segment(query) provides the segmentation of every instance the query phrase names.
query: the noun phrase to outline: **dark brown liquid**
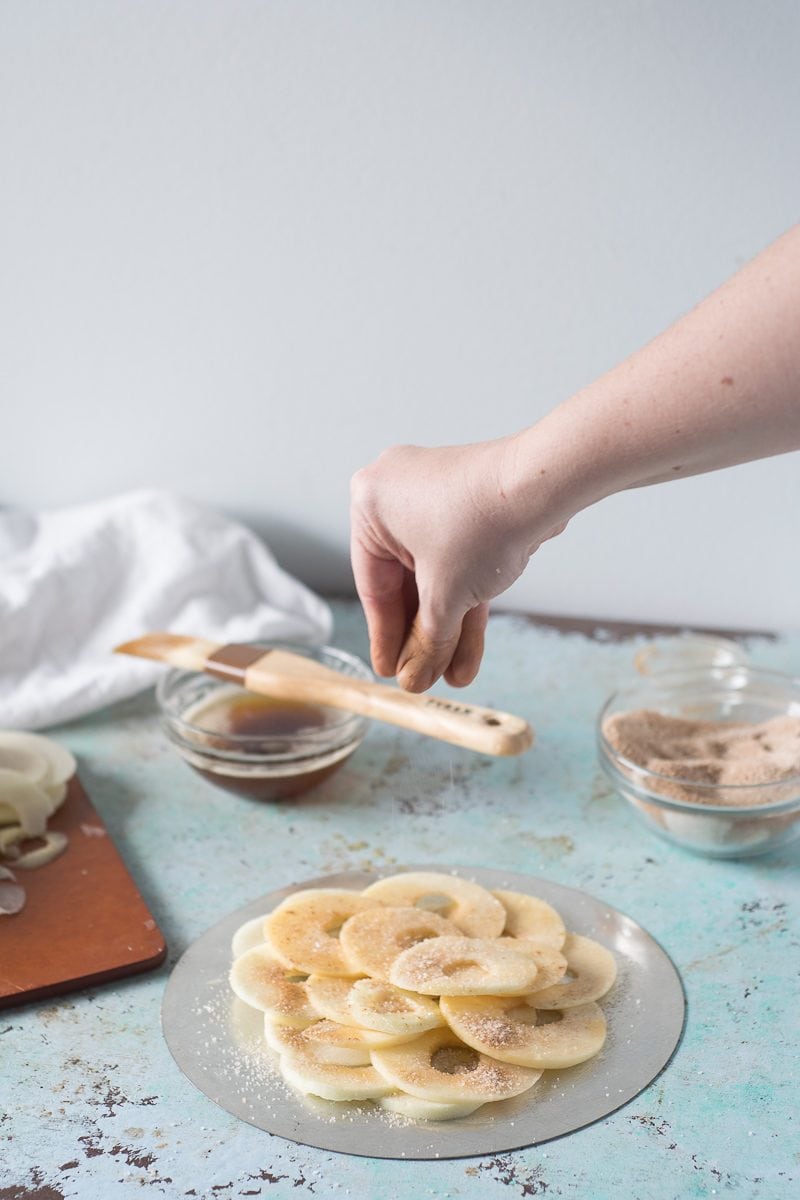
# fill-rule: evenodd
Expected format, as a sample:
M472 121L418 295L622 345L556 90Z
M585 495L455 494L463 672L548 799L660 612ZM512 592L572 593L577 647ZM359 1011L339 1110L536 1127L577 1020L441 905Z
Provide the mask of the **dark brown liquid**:
M298 759L309 756L308 769L304 769L303 761L285 763L285 774L264 765L264 774L258 774L255 761L253 773L244 775L223 773L225 764L219 760L219 770L210 771L191 763L194 770L214 785L237 794L263 800L281 800L302 794L335 773L352 752L344 753L335 761L316 767L313 762L326 753L325 740L316 752L312 737L341 720L342 714L326 707L268 697L237 688L223 692L183 714L184 719L203 730L203 743L207 748L237 753L245 763L249 752L256 758L265 754L297 755ZM245 744L237 742L236 738L253 739Z
M326 766L285 776L241 776L225 775L203 769L191 764L196 772L208 781L218 787L236 794L259 800L284 800L303 794L319 784L337 771L350 755L344 755L341 759Z
M244 737L285 738L290 743L293 736L305 731L321 730L332 723L339 715L321 706L284 700L257 694L240 689L233 693L223 693L192 712L188 719L210 733Z

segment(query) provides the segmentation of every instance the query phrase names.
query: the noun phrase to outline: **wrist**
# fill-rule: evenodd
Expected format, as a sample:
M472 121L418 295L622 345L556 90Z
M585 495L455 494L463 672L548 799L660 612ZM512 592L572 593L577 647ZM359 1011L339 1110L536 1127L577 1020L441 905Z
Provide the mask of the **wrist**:
M560 405L535 425L505 439L502 474L502 487L511 508L537 543L543 534L542 524L563 525L578 513L616 490L614 465L615 449L613 438L595 430L588 414L582 411L576 399Z

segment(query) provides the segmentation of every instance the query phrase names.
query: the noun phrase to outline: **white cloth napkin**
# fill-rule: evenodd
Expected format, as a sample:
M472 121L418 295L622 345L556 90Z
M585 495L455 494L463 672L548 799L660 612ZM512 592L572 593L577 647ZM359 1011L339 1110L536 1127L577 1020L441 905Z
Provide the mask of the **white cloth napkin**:
M165 630L229 641L275 638L308 643L328 640L332 617L326 604L280 568L269 550L252 532L225 517L166 491L147 489L100 502L33 514L17 511L0 513L0 728L37 729L72 719L149 687L165 668L111 653L114 646L148 631Z

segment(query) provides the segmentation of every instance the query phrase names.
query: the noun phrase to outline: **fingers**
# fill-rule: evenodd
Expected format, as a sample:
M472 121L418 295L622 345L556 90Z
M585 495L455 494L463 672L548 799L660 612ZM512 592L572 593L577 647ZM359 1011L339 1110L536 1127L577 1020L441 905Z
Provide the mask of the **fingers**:
M487 615L485 605L467 608L476 595L474 577L479 575L485 555L480 551L481 524L465 519L462 510L473 513L474 501L468 488L463 503L448 494L445 515L452 508L450 524L443 532L430 522L431 502L418 503L439 473L433 468L443 454L449 465L456 450L427 451L411 447L399 447L382 455L372 467L356 472L351 481L351 556L356 586L368 623L371 657L375 671L382 676L396 675L400 686L415 693L423 691L444 674L449 683L462 687L473 679L481 661ZM420 560L424 568L418 595ZM447 535L451 525L458 538ZM473 559L478 565L475 571L469 571Z
M413 586L413 579L400 562L392 558L384 558L372 552L359 541L354 541L351 548L351 559L356 586L366 617L370 641L370 652L374 670L381 676L394 676L401 649L406 638L411 615L416 609L416 592Z
M434 634L428 633L418 608L418 597L414 575L395 560L382 559L361 546L353 546L353 567L358 591L367 621L372 665L377 674L384 677L396 676L401 687L412 692L424 692L442 675L451 686L465 686L475 678L483 656L485 631L488 618L488 604L481 604L468 611L460 622L455 616L448 625L439 624Z
M462 687L472 682L478 672L483 654L486 628L488 620L489 608L488 604L481 604L467 612L462 623L461 635L449 667L444 672L445 681L453 686Z
M422 612L417 613L402 647L397 663L397 680L401 687L412 692L424 692L442 675L450 685L464 686L473 680L479 668L483 652L485 630L488 618L488 605L482 604L470 609L460 620L455 613L449 623L426 621Z
M430 636L424 628L418 612L412 624L397 661L397 681L404 690L418 693L427 690L444 672L450 663L458 643L460 632L460 623L449 633L445 631L440 638Z

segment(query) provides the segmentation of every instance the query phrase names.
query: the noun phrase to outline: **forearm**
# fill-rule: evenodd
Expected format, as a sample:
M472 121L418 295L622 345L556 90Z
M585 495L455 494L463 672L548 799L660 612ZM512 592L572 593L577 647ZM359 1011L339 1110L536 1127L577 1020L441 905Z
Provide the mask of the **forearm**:
M800 225L782 237L690 313L636 354L558 407L535 426L510 439L507 456L512 489L524 510L539 511L543 490L566 518L612 492L682 477L800 448Z
M352 555L355 580L368 620L373 661L380 674L396 674L402 687L422 691L443 673L450 683L465 684L473 678L481 658L488 603L511 585L541 542L559 533L576 512L617 491L715 469L800 447L800 226L779 241L659 338L522 433L471 446L393 448L353 478Z

